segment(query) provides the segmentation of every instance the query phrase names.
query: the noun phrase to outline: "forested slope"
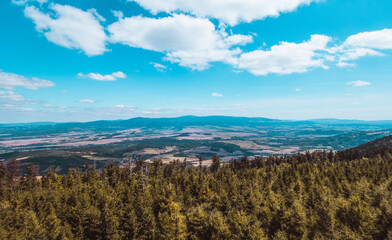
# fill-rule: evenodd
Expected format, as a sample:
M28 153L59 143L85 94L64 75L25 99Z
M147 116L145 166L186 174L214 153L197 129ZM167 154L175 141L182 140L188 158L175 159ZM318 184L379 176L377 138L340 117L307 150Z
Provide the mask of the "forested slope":
M218 157L214 157L214 161L211 167L187 167L185 162L174 162L164 165L158 159L148 166L141 160L131 169L109 164L100 172L89 166L82 170L72 169L65 175L59 175L51 171L39 181L35 176L38 170L31 165L26 176L18 178L18 164L14 161L0 168L0 235L5 239L392 239L392 152L390 147L382 147L373 151L370 158L365 157L368 153L366 149L354 149L343 152L318 152L279 157L258 158L250 161L245 156L241 161L220 165Z

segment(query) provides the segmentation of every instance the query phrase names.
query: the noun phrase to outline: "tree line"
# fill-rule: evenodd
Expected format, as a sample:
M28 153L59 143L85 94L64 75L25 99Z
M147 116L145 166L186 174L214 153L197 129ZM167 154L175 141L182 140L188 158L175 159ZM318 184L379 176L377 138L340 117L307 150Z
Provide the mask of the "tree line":
M122 166L111 163L99 170L87 165L81 169L70 169L66 175L58 175L53 169L38 179L38 166L30 165L26 174L21 174L18 160L12 160L7 165L0 163L0 235L4 239L392 239L392 149L388 147L377 150L365 151L355 149L339 152L309 152L285 156L272 156L249 159L245 156L239 161L221 163L218 156L214 156L212 166L190 167L185 160L163 164L159 158L147 165L143 159L136 161L132 166Z

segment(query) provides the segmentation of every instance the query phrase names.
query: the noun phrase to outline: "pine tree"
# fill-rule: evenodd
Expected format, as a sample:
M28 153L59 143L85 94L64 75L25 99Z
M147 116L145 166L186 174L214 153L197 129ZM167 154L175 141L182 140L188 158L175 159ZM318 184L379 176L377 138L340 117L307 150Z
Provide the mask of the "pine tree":
M218 170L220 166L220 160L219 156L215 154L212 158L212 164L210 168L212 172L214 172L218 171Z
M20 176L21 172L20 166L20 162L16 159L12 159L8 162L7 167L8 177L10 182L14 182L16 178Z

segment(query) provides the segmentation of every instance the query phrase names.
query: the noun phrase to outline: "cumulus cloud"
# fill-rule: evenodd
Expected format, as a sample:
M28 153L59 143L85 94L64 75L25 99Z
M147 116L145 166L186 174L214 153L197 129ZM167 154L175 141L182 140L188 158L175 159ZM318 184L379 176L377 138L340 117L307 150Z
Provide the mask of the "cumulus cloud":
M86 55L91 56L103 54L106 50L106 43L107 37L104 31L104 29L99 22L103 18L94 10L87 12L71 6L56 4L50 4L49 7L54 13L54 14L40 12L42 11L33 6L27 6L24 11L26 17L32 19L36 26L36 30L43 33L49 41L61 46L71 49L81 49Z
M117 78L123 78L123 79L127 77L123 72L119 71L117 72L112 73L112 77L113 76Z
M118 79L116 78L125 78L127 77L123 72L119 71L111 74L105 75L104 75L97 73L90 73L86 74L80 73L76 74L80 77L87 78L98 81L114 81Z
M239 69L244 69L255 75L266 75L271 73L282 74L301 73L306 72L310 69L319 67L328 68L325 64L327 60L326 53L327 45L331 38L323 35L312 35L309 41L297 44L298 43L282 42L278 45L273 46L268 50L257 50L250 52L241 54L238 60L238 64L235 66Z
M332 42L330 37L322 35L313 35L310 41L298 44L294 43L283 42L278 45L272 46L270 50L258 50L251 52L241 54L239 58L238 63L234 65L237 69L245 69L255 75L265 75L273 73L282 74L301 73L313 68L318 67L328 68L327 62L335 62L337 66L342 67L355 66L351 61L368 56L382 56L386 55L379 50L392 49L391 37L391 32L389 28L379 31L360 33L350 36L342 44L329 47L328 43ZM381 41L377 41L377 38L381 38Z
M235 25L241 22L250 22L272 16L272 17L276 17L280 15L280 13L290 12L296 10L301 5L307 5L312 2L316 2L319 0L240 0L164 0L127 0L136 2L140 5L154 14L161 12L171 13L174 12L183 12L192 14L199 17L207 17L217 19L230 25Z
M337 55L339 60L337 66L342 67L352 66L355 65L349 62L349 61L358 59L362 57L369 56L382 56L386 55L379 51L381 50L392 49L392 29L384 29L382 30L359 33L348 37L342 45L332 50Z
M151 63L154 67L156 69L161 72L165 71L167 67L167 66L160 64L161 63L150 62L150 65Z
M81 77L85 78L89 78L93 80L102 81L114 81L117 79L114 76L110 75L104 75L97 73L90 73L88 74L78 73L78 76Z
M113 11L117 19L105 29L100 22L106 22L105 18L98 13L96 9L90 9L86 11L67 5L53 4L45 4L39 8L25 4L34 1L43 3L47 0L12 0L16 4L25 5L25 16L32 19L36 26L37 31L42 32L49 41L67 48L80 50L91 56L102 54L107 50L106 43L118 43L132 47L164 53L163 59L195 70L204 70L210 67L211 63L220 62L234 66L234 72L246 70L255 75L303 73L315 68L328 68L327 62L333 63L340 67L354 66L353 61L366 56L381 56L386 55L381 50L392 49L392 29L358 33L349 37L341 44L330 47L326 46L332 41L330 37L322 35L312 35L310 40L302 43L282 42L267 49L264 42L257 51L244 52L243 46L253 41L253 35L233 34L230 29L226 30L228 25L232 26L242 22L250 22L270 16L277 16L281 13L293 11L299 6L319 1L315 0L190 0L127 0L136 2L154 14L161 12L169 13L167 17L150 18L141 16L126 17L120 12ZM78 76L100 81L114 81L119 78L127 78L121 71L106 75L95 73L84 74L79 72ZM163 64L151 62L158 71L163 71L167 68ZM218 27L207 18L212 18L220 20ZM46 81L34 78L29 81L41 82ZM2 84L0 74L0 89ZM108 37L105 32L109 33Z
M95 101L90 99L82 99L78 101L81 103L95 103Z
M40 88L44 88L53 87L55 84L52 82L47 80L43 80L38 78L33 77L31 79L24 76L12 73L10 73L4 72L0 70L0 89L6 89L10 90L15 88L16 87L23 87L27 89L30 89L35 90Z
M384 49L392 49L392 29L382 29L384 30L365 32L359 33L348 37L344 44L346 46L356 47L363 48Z
M355 81L347 82L347 85L350 85L356 87L366 86L372 84L369 82L364 81L360 80Z
M372 49L366 48L355 48L351 49L348 49L343 51L343 55L340 57L340 61L356 60L356 59L367 56L380 56L385 55Z
M366 48L349 48L339 47L343 50L340 50L340 55L338 58L339 62L338 60L337 66L340 67L346 67L353 66L355 65L346 61L350 61L358 59L362 57L369 56L383 56L385 55L381 53L372 49Z
M114 43L120 43L131 47L140 48L165 53L168 61L175 62L182 66L189 67L193 69L202 70L208 68L210 62L215 62L220 61L229 63L234 61L234 56L242 52L237 49L231 49L234 45L245 44L254 40L252 36L240 35L234 35L228 36L216 29L214 24L209 20L205 18L197 18L182 14L175 14L172 16L161 18L148 18L140 16L120 19L116 22L107 27L110 34L110 41Z
M223 94L217 93L212 93L211 95L214 97L223 97Z

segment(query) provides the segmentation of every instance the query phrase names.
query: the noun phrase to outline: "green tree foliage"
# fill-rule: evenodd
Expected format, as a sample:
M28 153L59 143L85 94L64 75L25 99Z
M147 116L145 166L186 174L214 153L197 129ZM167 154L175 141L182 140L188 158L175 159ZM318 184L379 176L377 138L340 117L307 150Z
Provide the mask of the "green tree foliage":
M316 152L287 156L250 159L245 157L238 161L221 163L219 157L215 155L209 172L204 166L194 167L187 166L186 162L176 161L164 165L158 158L149 165L141 158L132 167L110 164L99 170L87 165L82 169L70 169L66 175L58 175L53 169L41 178L37 178L38 166L29 165L26 175L20 177L18 161L14 160L6 165L0 163L0 239L392 239L392 152L380 147L381 151L360 152L356 150L340 152Z
M212 172L215 172L219 170L220 164L220 160L219 156L215 154L212 158L212 163L210 168Z

